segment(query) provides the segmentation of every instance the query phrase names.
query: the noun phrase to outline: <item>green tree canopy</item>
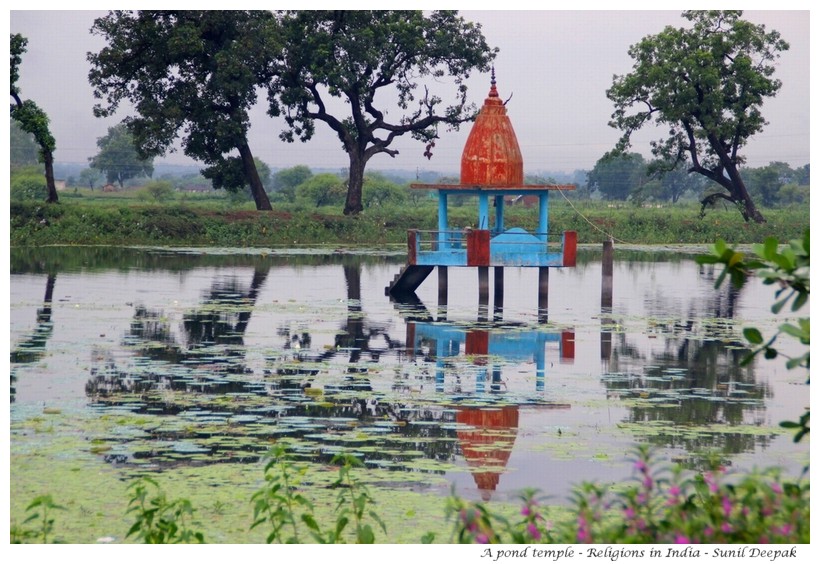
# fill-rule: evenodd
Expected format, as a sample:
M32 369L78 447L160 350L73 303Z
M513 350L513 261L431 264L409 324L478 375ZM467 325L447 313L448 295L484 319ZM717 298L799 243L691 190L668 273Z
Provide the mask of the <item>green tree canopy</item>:
M48 190L41 168L37 165L29 165L14 168L10 176L10 199L14 201L29 200L42 200L47 198Z
M389 205L400 205L407 202L409 189L405 186L401 186L390 180L380 173L374 172L370 172L365 175L363 186L363 204L368 208Z
M79 182L84 185L88 185L88 186L92 191L96 185L98 185L101 181L103 175L101 171L93 167L89 167L84 169L80 171L79 178Z
M47 191L46 201L50 203L56 203L58 199L54 178L53 165L53 154L56 149L56 142L50 130L48 115L33 100L23 100L20 96L20 91L17 83L20 77L19 68L22 61L22 56L25 52L28 40L20 34L10 34L10 94L13 101L10 108L12 119L17 122L23 131L31 134L39 147L39 157L44 166Z
M344 214L357 214L363 209L362 190L365 166L377 154L397 155L398 151L389 147L397 137L407 134L426 143L437 137L437 125L443 123L454 129L474 116L475 106L467 103L467 90L464 81L474 69L485 73L498 50L488 47L479 25L467 22L453 11L434 11L427 14L417 11L311 11L280 12L284 48L277 71L269 85L269 113L275 116L283 112L288 128L280 136L287 142L311 139L317 121L325 123L338 137L349 158L349 178ZM423 79L439 82L446 76L452 77L457 99L452 105L442 105L442 98L420 84ZM336 113L331 102L335 98L343 100L345 109Z
M308 180L313 174L310 168L304 165L298 165L293 167L288 168L277 171L273 176L272 181L272 187L274 191L281 194L287 201L293 201L295 197L295 191L296 187Z
M12 118L10 121L10 163L12 167L19 166L34 165L39 162L39 148L33 135L23 130L17 122Z
M681 197L688 193L700 195L707 181L702 176L690 174L684 166L679 165L669 170L665 164L654 162L649 164L648 169L655 182L644 186L646 196L658 201L670 201L675 204ZM651 185L655 187L654 191L646 189Z
M90 167L105 173L108 182L112 183L117 182L122 188L126 180L142 176L150 177L153 173L153 158L141 158L136 148L134 139L126 125L122 123L108 129L108 133L104 136L97 139L98 154L93 157L89 158Z
M633 72L616 78L606 94L616 107L610 125L624 132L616 149L623 151L629 147L632 133L652 121L668 132L667 136L651 143L653 155L666 161L687 161L690 172L701 174L721 187L720 191L709 194L701 200L704 207L722 198L736 204L746 221L765 222L747 190L739 171L743 159L741 151L751 136L761 131L766 123L761 112L762 100L776 94L782 83L772 78L775 68L773 63L788 46L777 31L767 32L765 27L741 19L742 11L686 11L681 15L692 24L689 28L666 27L660 34L647 36L628 50L634 61Z
M339 176L329 173L322 173L312 176L296 188L296 200L306 206L317 207L335 205L340 205L344 200L347 191L343 181Z
M643 184L647 182L647 165L643 157L637 153L626 153L624 154L608 154L597 161L595 167L589 173L587 179L587 185L590 192L597 191L606 199L615 200L626 200L634 190L639 190Z
M749 192L760 201L763 206L770 207L774 206L777 202L778 198L778 193L781 187L793 181L795 177L795 173L787 163L781 162L770 162L767 166L744 171L744 176L748 177Z
M204 176L212 180L214 187L238 191L249 185L258 210L271 209L248 142L250 123L248 112L257 100L257 86L266 83L270 76L270 64L277 55L275 21L272 13L264 11L113 11L94 22L92 33L102 36L108 44L98 53L88 53L88 59L93 67L88 76L96 97L106 102L95 106L96 116L112 115L124 99L133 104L139 116L126 118L126 122L143 157L159 156L174 150L173 145L179 136L185 154L210 166L202 171Z

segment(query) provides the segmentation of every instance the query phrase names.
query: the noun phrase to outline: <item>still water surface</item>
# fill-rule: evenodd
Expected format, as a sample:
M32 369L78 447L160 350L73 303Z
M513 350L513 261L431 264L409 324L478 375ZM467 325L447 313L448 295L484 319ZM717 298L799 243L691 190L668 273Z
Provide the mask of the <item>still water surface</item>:
M774 290L753 280L740 290L713 287L717 272L682 252L616 251L612 307L602 307L600 252L581 252L577 268L551 270L547 316L537 314L537 270L506 269L503 303L479 304L477 277L472 269L450 269L448 304L438 304L435 273L420 288L414 303L395 303L383 292L405 257L375 252L115 249L12 249L10 307L12 424L51 409L143 415L92 439L101 465L169 471L189 465L257 462L274 441L287 440L293 453L308 460L326 461L339 451L355 452L369 467L395 473L395 487L448 493L451 484L465 498L508 499L524 487L537 487L560 503L581 480L612 481L628 477L630 448L638 442L657 445L661 459L698 467L714 452L730 467L746 470L779 465L796 474L808 460L808 442L797 445L776 425L809 405L805 375L784 369L782 361L760 361L742 368L737 365L744 354L742 328L751 324L771 333L780 321L769 312ZM20 448L31 436L12 432L11 443Z

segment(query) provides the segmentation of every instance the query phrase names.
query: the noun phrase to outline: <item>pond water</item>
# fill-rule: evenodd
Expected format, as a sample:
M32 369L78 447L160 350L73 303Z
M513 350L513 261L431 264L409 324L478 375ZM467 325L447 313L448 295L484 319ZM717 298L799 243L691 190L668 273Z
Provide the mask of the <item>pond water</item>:
M754 279L741 289L714 289L715 269L698 266L689 252L649 250L616 250L611 307L602 307L600 249L582 250L575 268L551 270L548 311L538 314L537 270L506 268L503 303L480 304L475 270L450 268L448 302L439 304L435 273L420 287L414 303L395 303L383 290L405 261L403 255L374 251L183 249L48 248L11 250L10 328L12 425L49 410L75 410L94 417L112 413L136 415L92 438L99 465L166 472L192 465L257 462L275 441L287 440L292 453L309 461L328 461L340 450L355 453L369 466L394 473L394 487L447 494L451 485L465 498L507 500L524 487L537 487L559 503L583 480L607 482L629 477L631 448L639 442L657 446L660 458L698 468L712 455L738 470L779 466L796 475L808 460L808 442L795 445L777 423L795 418L809 404L805 374L786 370L781 359L737 366L745 353L741 328L754 324L770 334L781 320L769 312L774 290ZM12 447L23 450L33 435L12 431Z

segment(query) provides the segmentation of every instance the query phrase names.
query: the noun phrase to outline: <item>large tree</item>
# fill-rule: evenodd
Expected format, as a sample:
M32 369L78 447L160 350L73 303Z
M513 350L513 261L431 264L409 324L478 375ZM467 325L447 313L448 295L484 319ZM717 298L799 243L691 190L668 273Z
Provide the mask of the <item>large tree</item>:
M144 176L151 177L153 173L153 157L141 158L135 146L134 139L124 123L110 128L106 135L97 139L98 154L89 159L90 168L105 172L107 181L111 183L117 182L122 188L125 181L135 177Z
M639 192L642 186L648 180L647 165L643 157L637 153L609 153L597 161L593 170L588 173L587 180L587 186L590 193L597 190L605 199L614 200L626 200L634 192Z
M289 129L282 132L281 139L292 143L296 137L305 142L313 136L316 121L325 123L337 135L349 157L349 176L344 214L358 214L362 209L362 186L366 163L376 154L395 156L399 152L389 146L399 136L409 134L414 138L428 143L437 137L437 125L443 123L454 129L474 116L475 106L467 103L467 90L464 81L473 70L487 72L497 50L488 47L479 25L467 22L453 11L434 11L426 15L420 11L292 11L279 13L284 47L280 65L269 86L270 113L276 117L282 110ZM419 83L426 78L438 83L445 76L451 77L455 91L454 103L443 106L441 97ZM345 104L337 110L333 98L344 100Z
M56 149L56 142L49 128L49 117L34 101L21 99L17 83L19 79L19 67L22 61L22 56L25 52L28 40L20 34L10 34L10 94L13 101L10 107L11 118L17 122L22 130L33 135L35 141L39 147L39 158L44 165L47 190L46 202L51 203L59 202L54 179L53 164L53 154Z
M721 189L702 198L704 208L722 198L735 204L746 221L765 222L747 190L739 170L743 160L741 151L751 136L761 131L766 123L760 110L765 97L774 96L781 86L780 81L772 78L775 69L774 62L788 46L779 33L741 19L742 11L685 11L682 16L692 24L687 28L666 27L660 34L647 36L628 50L634 61L633 72L615 77L607 95L616 107L609 124L623 132L617 148L622 151L629 147L631 135L644 125L653 121L669 134L651 143L653 155L673 164L686 160L690 172L700 174L719 185Z
M143 157L158 156L174 150L174 143L180 136L184 154L210 165L201 172L213 182L214 187L237 191L249 185L258 210L271 210L271 205L260 179L248 141L250 122L248 112L257 100L257 85L266 83L269 79L270 64L276 53L275 17L268 11L111 11L107 16L96 19L91 31L103 37L109 44L98 53L88 53L88 59L93 67L88 76L96 97L106 102L95 106L95 116L108 116L114 113L123 99L132 103L138 115L125 120Z

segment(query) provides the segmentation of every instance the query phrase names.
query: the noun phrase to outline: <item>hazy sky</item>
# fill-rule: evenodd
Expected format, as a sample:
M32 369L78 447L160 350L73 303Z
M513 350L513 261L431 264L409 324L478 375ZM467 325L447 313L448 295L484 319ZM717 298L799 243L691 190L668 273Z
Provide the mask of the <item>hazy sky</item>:
M465 19L480 23L489 45L501 48L495 63L499 93L503 99L513 96L506 107L520 143L526 172L589 169L616 142L619 132L607 125L613 108L605 93L614 75L628 73L633 65L626 50L645 36L658 33L667 25L684 26L680 11L525 11L461 11ZM101 38L88 34L94 19L106 13L97 11L10 11L10 32L23 34L30 40L21 65L21 97L35 100L49 115L57 144L56 159L60 162L84 162L97 151L96 140L129 114L124 106L113 119L97 119L92 115L93 97L88 81L87 52L103 48ZM810 128L809 61L810 12L804 10L744 12L744 18L780 32L791 48L778 59L776 75L784 84L776 97L764 101L763 112L770 124L752 140L745 151L749 166L763 166L772 161L784 161L795 167L809 163ZM326 125L317 122L317 136L308 143L285 144L277 136L285 123L266 116L264 96L253 113L250 143L254 154L275 169L303 164L313 167L347 167L347 157ZM441 130L431 161L423 157L424 145L406 138L393 145L401 151L395 159L382 154L369 161L372 169L395 168L458 171L463 144L469 131L469 124L456 134ZM490 75L474 75L469 82L469 97L480 106L489 89ZM648 140L657 136L648 132L635 138L634 150L649 156ZM161 160L176 163L193 163L179 151Z

